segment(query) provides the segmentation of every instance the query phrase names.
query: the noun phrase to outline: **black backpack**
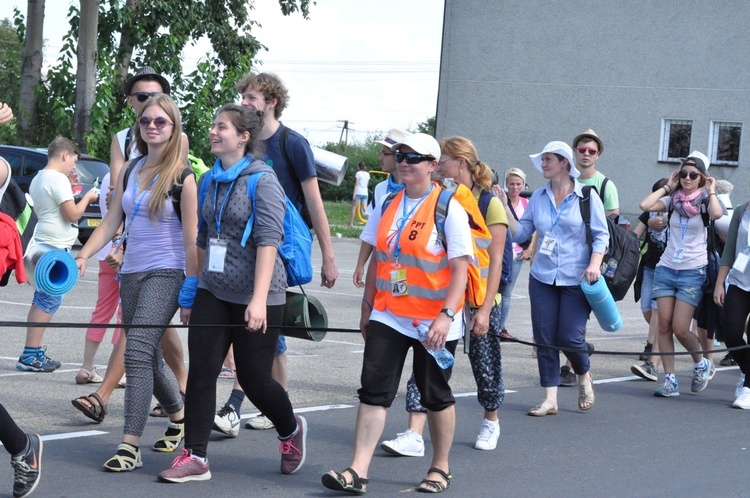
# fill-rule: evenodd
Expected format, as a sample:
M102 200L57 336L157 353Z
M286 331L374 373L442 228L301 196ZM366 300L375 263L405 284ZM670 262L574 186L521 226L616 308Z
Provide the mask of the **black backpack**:
M602 260L602 275L615 301L622 300L636 277L640 256L640 247L639 242L634 232L627 230L618 224L618 216L614 214L606 217L609 236L609 245L607 251ZM586 227L586 241L591 251L593 240L590 224L591 214L590 197L593 186L582 186L583 197L580 201L580 207L581 215Z
M19 230L23 252L25 252L29 242L33 236L37 222L37 217L27 200L26 196L14 179L10 178L6 191L0 203L0 211L14 219ZM0 275L0 286L4 286L8 283L12 270L8 270L4 275Z

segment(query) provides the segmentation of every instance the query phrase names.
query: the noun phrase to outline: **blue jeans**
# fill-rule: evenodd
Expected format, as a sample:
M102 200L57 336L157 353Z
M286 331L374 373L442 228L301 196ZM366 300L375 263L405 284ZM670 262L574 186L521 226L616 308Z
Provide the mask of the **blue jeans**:
M50 315L54 315L61 305L63 300L63 296L53 296L41 291L35 291L33 296L32 303L36 308Z
M652 298L657 299L663 297L674 297L694 307L698 307L702 299L704 286L706 283L706 266L700 268L687 270L675 270L661 266L657 266L655 270Z
M641 311L644 313L657 308L657 302L652 298L654 283L654 277L655 269L653 268L643 267L643 278L641 286L641 296L640 303Z
M577 349L582 352L564 352L565 356L569 359L576 374L582 375L589 371L590 365L585 339L585 328L591 309L580 286L563 286L549 285L529 277L529 291L534 339L537 344ZM558 351L550 348L540 347L537 352L537 358L541 387L553 387L560 385L560 357Z
M499 322L500 329L505 328L509 313L511 303L512 293L522 268L524 260L515 259L519 256L517 254L514 258L512 268L512 278L510 283L502 286L502 291L501 293L502 297Z

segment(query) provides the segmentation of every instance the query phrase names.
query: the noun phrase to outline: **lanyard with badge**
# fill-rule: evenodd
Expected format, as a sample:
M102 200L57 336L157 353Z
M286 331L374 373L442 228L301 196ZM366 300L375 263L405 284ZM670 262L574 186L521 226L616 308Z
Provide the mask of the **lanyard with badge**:
M741 273L744 273L750 261L750 226L749 224L747 235L746 247L736 257L732 269L737 271Z
M569 195L564 199L559 208L556 210L552 199L548 197L550 210L550 215L552 222L552 230L546 233L545 234L540 247L539 252L546 256L552 256L557 246L558 238L556 230L559 220L573 196Z
M684 240L691 218L689 217L683 217L681 213L678 216L678 223L680 231L681 240L685 241ZM671 260L675 263L681 263L683 260L685 248L681 247L679 248L675 248L674 254Z
M408 213L406 212L407 208L407 199L405 191L402 203L402 217L397 223L397 231L395 235L395 247L393 253L393 262L389 263L389 269L390 273L392 294L394 297L407 296L408 290L406 268L399 263L399 257L401 252L400 237L404 227L425 198L430 194L435 185L431 184L428 190L414 205Z
M226 239L221 239L221 221L223 213L231 194L235 181L234 179L230 184L228 189L217 213L217 198L219 183L215 183L213 206L217 233L215 238L209 238L209 252L208 271L222 273L224 269L228 243Z

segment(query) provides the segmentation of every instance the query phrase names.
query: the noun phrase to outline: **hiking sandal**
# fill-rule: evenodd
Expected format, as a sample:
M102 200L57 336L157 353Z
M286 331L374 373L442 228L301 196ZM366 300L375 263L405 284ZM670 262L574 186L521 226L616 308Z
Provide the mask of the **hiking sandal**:
M321 480L323 485L327 488L332 490L345 492L352 494L365 494L367 485L369 482L369 478L365 477L360 477L352 468L348 467L342 473L338 473L332 470L322 476ZM344 474L346 471L352 476L352 483L347 483Z
M107 406L96 392L87 395L81 396L71 401L72 405L86 416L98 423L101 423L104 419L107 413ZM84 404L85 400L89 405Z
M184 423L175 423L170 421L164 436L160 438L154 443L153 448L155 451L168 453L169 452L174 452L180 445L184 438ZM167 434L170 429L178 430L178 434L169 435Z
M140 449L136 449L131 445L127 443L121 443L117 448L117 453L103 464L103 468L108 471L115 472L123 472L132 471L143 466L142 462ZM121 452L129 454L126 455L117 454Z
M416 492L429 493L440 493L446 490L450 487L452 479L452 475L438 468L433 467L428 470L428 475L431 473L435 473L441 476L446 481L439 481L426 478L422 480L416 488Z

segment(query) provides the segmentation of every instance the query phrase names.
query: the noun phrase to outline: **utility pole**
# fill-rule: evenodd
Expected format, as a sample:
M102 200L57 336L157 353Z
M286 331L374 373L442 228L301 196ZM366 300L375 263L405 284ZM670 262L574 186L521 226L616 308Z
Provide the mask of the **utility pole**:
M344 143L344 151L346 152L348 148L348 142L349 126L350 122L347 120L339 120L337 121L343 123L342 131L341 132L339 143L339 148L343 140Z

